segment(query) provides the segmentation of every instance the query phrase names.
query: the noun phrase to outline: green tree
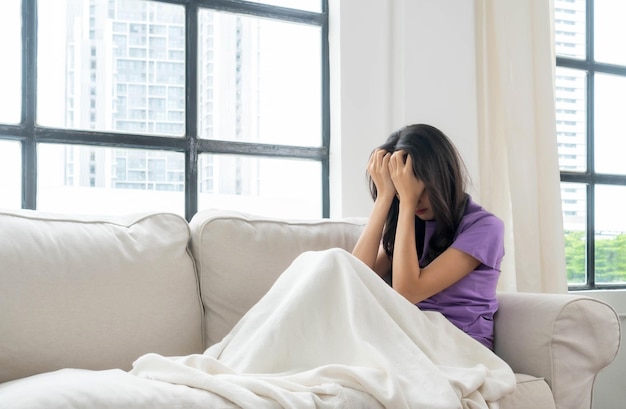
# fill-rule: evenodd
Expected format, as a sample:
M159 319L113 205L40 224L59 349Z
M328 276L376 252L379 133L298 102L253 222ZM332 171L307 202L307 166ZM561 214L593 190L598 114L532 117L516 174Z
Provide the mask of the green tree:
M595 244L595 275L597 283L626 283L626 234L621 234L613 238L608 238L596 239Z
M626 234L620 234L615 237L607 238L596 238L595 243L595 283L604 284L626 283ZM565 253L568 283L573 284L584 284L586 281L586 240L584 231L565 231Z
M585 231L565 231L565 252L566 264L568 283L573 284L584 284L586 281L586 250Z

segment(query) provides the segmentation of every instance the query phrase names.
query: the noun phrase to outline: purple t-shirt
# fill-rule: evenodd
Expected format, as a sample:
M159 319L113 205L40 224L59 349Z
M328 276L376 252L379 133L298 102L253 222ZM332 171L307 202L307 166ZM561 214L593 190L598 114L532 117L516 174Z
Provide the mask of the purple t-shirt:
M499 278L501 261L504 255L504 226L501 220L478 205L469 198L465 214L460 224L451 247L467 253L481 262L478 267L453 285L417 304L420 309L427 310L439 311L456 326L489 348L493 350L493 317L498 307L496 295L496 286ZM426 221L425 248L421 258L427 252L428 244L436 225L436 221Z

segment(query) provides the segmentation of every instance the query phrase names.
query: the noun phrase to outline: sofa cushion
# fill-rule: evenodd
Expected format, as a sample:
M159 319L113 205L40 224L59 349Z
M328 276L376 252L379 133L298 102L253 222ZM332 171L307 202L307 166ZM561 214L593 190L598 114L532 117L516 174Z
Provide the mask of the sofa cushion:
M555 405L552 393L548 385L543 378L537 378L532 376L520 374L516 374L516 380L517 382L515 391L498 401L498 409L535 409L535 408L550 409L555 408Z
M364 219L329 220L325 219L312 221L280 220L233 212L206 210L195 215L190 222L192 234L192 250L197 263L202 298L205 310L206 347L220 341L249 309L266 293L277 278L291 263L298 255L307 250L319 250L336 247L351 251L365 223Z
M91 369L130 368L133 361L143 353L156 352L167 355L182 355L202 351L202 315L193 260L188 250L189 228L183 217L172 214L138 215L106 219L94 217L68 217L24 210L0 213L0 382L67 367Z

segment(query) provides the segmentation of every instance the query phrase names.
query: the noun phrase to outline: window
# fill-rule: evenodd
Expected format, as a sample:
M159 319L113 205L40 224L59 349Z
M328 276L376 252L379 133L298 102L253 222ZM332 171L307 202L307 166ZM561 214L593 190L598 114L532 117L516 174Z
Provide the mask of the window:
M306 218L329 217L328 161L329 157L328 0L279 1L101 0L67 0L61 3L31 0L3 0L0 4L0 52L4 59L0 71L0 181L0 206L51 211L105 214L155 210L177 212L189 219L201 208L222 208L272 216Z
M626 162L623 157L626 150L626 123L623 116L626 108L626 50L621 41L626 35L626 27L622 21L626 14L626 3L609 0L556 0L554 4L556 53L556 97L557 137L561 175L561 187L567 272L570 289L626 288L626 218L623 213L626 200Z

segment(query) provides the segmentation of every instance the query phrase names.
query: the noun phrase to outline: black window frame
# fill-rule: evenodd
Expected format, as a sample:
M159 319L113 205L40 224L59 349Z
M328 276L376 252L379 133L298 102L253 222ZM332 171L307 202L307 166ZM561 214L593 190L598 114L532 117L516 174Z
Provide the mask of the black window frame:
M586 188L586 273L586 284L569 284L569 291L590 290L625 289L626 284L620 284L596 283L595 266L596 262L595 251L595 205L596 201L594 188L598 185L609 185L626 186L626 175L599 173L595 171L595 152L594 148L595 128L594 116L595 106L595 73L610 74L626 77L626 66L614 65L595 61L594 50L594 0L586 0L585 10L586 42L586 54L585 59L577 59L556 55L556 66L585 72L586 84L586 172L560 171L560 182L584 184Z
M21 142L22 169L21 182L22 190L21 205L22 209L37 209L37 143L52 143L122 148L156 149L165 151L185 153L185 218L189 221L198 210L198 156L203 153L313 160L321 163L321 185L322 217L328 218L330 212L329 179L330 115L328 22L328 0L320 0L321 12L305 11L240 0L149 0L157 2L181 5L185 7L185 90L185 132L183 137L145 134L135 134L47 127L36 124L37 85L37 0L22 0L22 99L20 123L16 125L0 123L0 140L13 140ZM198 136L197 121L197 62L198 13L200 9L208 9L282 21L317 26L321 28L321 98L321 146L313 147L203 139Z

